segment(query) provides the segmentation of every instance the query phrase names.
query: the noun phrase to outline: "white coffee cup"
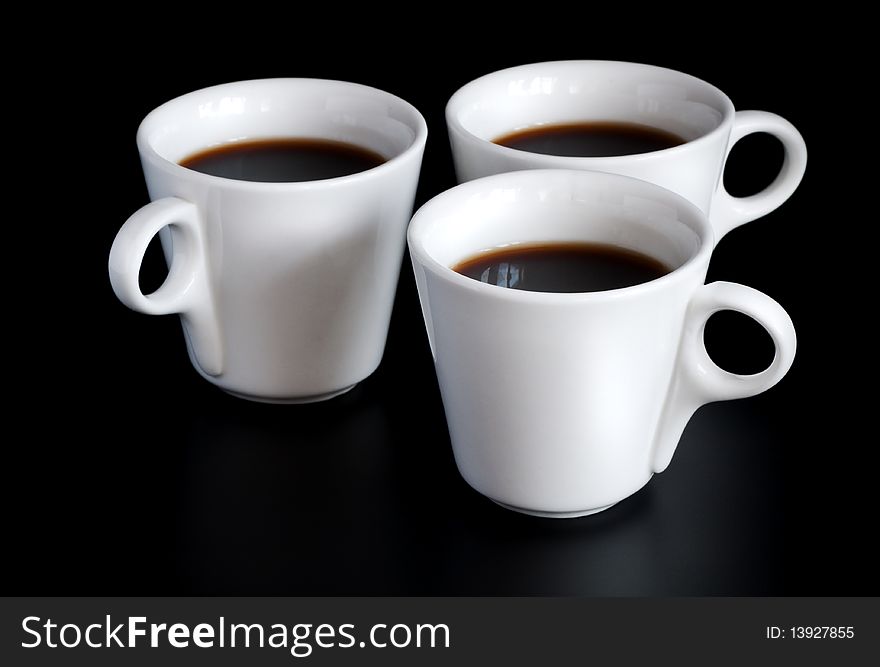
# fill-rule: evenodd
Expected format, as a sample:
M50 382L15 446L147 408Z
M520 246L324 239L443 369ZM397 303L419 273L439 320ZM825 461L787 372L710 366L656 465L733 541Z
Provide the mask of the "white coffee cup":
M435 197L416 212L408 231L408 243L457 465L465 480L479 492L510 509L546 517L575 517L601 511L637 491L668 465L689 417L702 404L754 395L775 385L791 367L797 342L791 319L778 303L752 288L728 282L704 283L714 239L706 214L680 196L647 182L608 173L565 170L534 170L501 174L465 183ZM549 293L522 291L479 282L449 268L485 249L539 242L600 242L633 249L675 268L659 279L627 288L591 293ZM703 344L703 330L709 315L721 310L735 310L752 317L768 331L776 347L771 366L755 375L734 375L714 365Z
M323 400L344 392L375 371L383 353L404 244L405 229L411 213L427 134L426 122L414 107L392 94L354 83L309 79L266 79L215 86L179 97L153 110L139 126L137 141L151 202L130 217L120 230L110 252L109 271L114 293L130 308L148 314L180 314L191 362L203 377L226 391L245 398L270 402L306 402ZM179 161L203 149L238 139L302 137L337 140L368 148L388 159L382 165L349 176L307 182L275 183L240 181L212 176L179 166ZM145 296L138 287L138 273L148 243L158 231L170 270L164 285Z
M564 61L532 64L494 72L468 83L451 97L445 113L458 182L462 182L488 175L517 170L551 168L596 170L631 176L663 186L688 199L711 217L717 241L733 228L773 211L792 195L804 175L807 153L805 143L796 128L780 116L762 111L735 111L731 100L719 89L701 80L677 71L648 65L607 61ZM687 140L683 145L648 153L611 157L568 157L537 154L495 144L494 140L513 131L538 126L592 120L619 121L642 124L671 132ZM732 146L746 135L763 131L779 138L785 150L784 163L775 181L761 192L749 197L733 197L723 188L723 168Z

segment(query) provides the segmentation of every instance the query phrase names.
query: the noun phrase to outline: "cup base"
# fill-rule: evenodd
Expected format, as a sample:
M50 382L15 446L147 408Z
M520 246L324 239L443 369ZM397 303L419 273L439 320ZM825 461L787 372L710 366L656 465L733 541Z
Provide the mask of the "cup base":
M616 502L608 505L593 509L568 512L550 512L530 510L510 505L497 501L493 500L496 504L509 510L528 515L544 518L562 519L583 517L601 512L608 509L617 504Z
M228 394L235 397L254 402L273 404L306 404L324 401L344 394L352 390L358 384L356 383L339 390L310 396L290 398L274 398L251 395L230 390L222 389Z

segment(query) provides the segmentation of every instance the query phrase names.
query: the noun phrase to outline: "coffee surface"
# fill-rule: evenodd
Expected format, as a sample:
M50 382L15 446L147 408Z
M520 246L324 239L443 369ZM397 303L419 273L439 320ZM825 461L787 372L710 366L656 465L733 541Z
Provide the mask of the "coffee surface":
M609 121L586 122L538 126L516 131L496 138L493 143L528 152L569 157L606 157L639 154L670 148L685 143L684 139L670 132L654 127L632 123Z
M524 291L568 293L604 291L637 285L666 275L671 270L658 260L635 251L607 244L587 243L548 243L516 246L490 250L464 260L453 267L454 271L480 282Z
M350 175L378 166L387 160L371 150L350 143L312 138L278 138L226 143L200 151L180 161L181 166L207 174L230 179L261 182L296 182L326 179Z

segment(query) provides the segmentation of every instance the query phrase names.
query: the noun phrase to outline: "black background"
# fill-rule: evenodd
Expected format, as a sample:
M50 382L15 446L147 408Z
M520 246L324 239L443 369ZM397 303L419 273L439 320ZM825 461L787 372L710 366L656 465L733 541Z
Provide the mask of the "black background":
M38 140L22 149L20 193L30 212L17 218L7 253L12 269L8 358L13 399L7 402L6 547L17 559L6 587L19 594L409 594L664 595L877 594L869 544L877 503L870 486L870 389L855 386L874 365L861 310L874 283L864 280L850 192L832 136L843 124L826 122L830 102L846 105L835 68L806 35L733 21L723 34L712 20L702 30L670 20L663 28L645 15L642 35L630 20L531 16L441 24L413 10L411 21L388 9L401 28L378 14L255 22L227 19L220 28L182 26L160 15L136 19L151 25L139 35L122 21L113 32L72 30L64 41L34 34L33 48L52 55L52 70L32 72L26 92L16 96L8 134L28 137L19 120L38 120ZM799 353L790 374L776 388L755 398L705 407L692 419L669 469L635 496L594 517L564 521L541 520L502 510L469 488L456 472L409 263L405 258L384 361L377 372L347 396L313 406L265 406L231 398L197 376L189 364L177 317L149 317L130 312L115 299L106 276L106 258L116 230L147 198L134 140L138 121L158 104L196 88L232 80L278 76L312 76L357 81L399 94L422 110L430 132L416 204L455 184L442 110L456 88L484 73L527 62L579 58L632 60L680 69L716 84L742 109L763 109L784 115L802 131L809 149L809 168L800 189L781 209L728 235L714 252L709 277L748 284L776 298L791 314L799 335ZM732 370L755 370L769 355L767 338L736 317L711 325L709 349ZM740 193L756 190L771 178L781 157L777 144L755 138L732 155L728 185ZM155 286L163 274L154 251L143 279Z

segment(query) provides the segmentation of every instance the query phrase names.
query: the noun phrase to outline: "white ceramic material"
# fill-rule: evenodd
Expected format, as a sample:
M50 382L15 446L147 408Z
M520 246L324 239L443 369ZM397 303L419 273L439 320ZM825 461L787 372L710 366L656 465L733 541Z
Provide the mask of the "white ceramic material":
M714 241L710 223L699 209L674 193L643 181L606 173L565 170L536 170L501 174L462 184L432 199L415 214L408 233L408 242L457 464L465 480L478 491L510 509L548 517L573 517L600 511L635 492L669 464L682 431L693 412L705 403L754 395L771 387L786 374L795 356L796 336L790 317L775 301L754 289L725 281L703 285ZM450 267L480 251L516 243L578 241L610 243L646 253L676 269L662 278L629 288L592 293L542 293L521 291L485 284L454 272ZM714 365L704 348L702 334L709 315L725 308L754 317L770 334L777 350L768 369L754 375L733 375Z
M775 114L759 111L735 111L731 100L716 87L684 73L648 65L605 61L567 61L533 64L499 71L480 78L457 90L447 105L446 118L458 182L502 172L541 168L586 169L623 174L658 184L687 198L711 217L717 241L733 228L771 212L789 198L802 179L806 164L806 146L800 134L789 122ZM687 143L674 148L637 155L595 158L550 156L521 151L491 143L496 138L513 131L546 124L573 122L585 120L614 120L638 123L668 130L686 139ZM755 196L739 198L729 195L723 185L723 167L733 145L743 137L754 132L766 132L780 139L785 150L784 164L773 183Z
M134 310L150 314L179 313L192 363L202 376L228 392L250 399L274 402L303 402L326 399L349 389L376 369L384 348L404 244L405 228L411 214L427 132L425 120L414 107L389 93L354 83L308 79L272 79L231 83L194 92L168 102L150 113L139 126L137 141L151 202L129 218L115 238L109 260L110 283L121 301ZM341 140L369 148L390 159L380 166L351 176L301 183L257 183L218 178L181 167L176 162L201 149L235 140L295 136ZM167 280L154 294L143 295L138 287L138 271L149 241L158 231L170 268Z

